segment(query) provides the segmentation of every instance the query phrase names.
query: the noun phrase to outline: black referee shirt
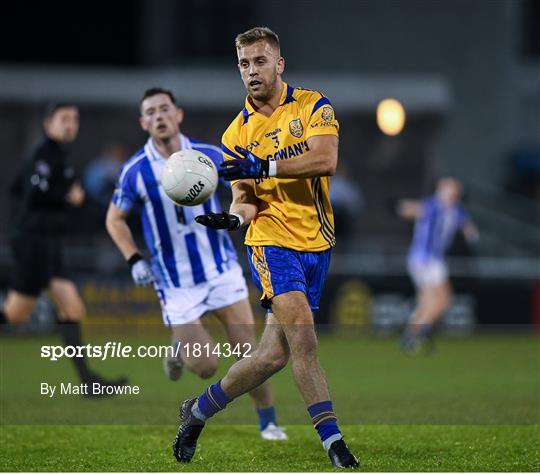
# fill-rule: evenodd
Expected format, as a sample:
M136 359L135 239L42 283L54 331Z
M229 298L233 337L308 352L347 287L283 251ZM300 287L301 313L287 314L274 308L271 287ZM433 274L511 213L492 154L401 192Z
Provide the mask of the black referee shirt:
M56 235L62 233L65 229L67 206L66 196L75 179L75 169L66 162L68 153L67 148L47 137L35 149L11 188L11 192L16 199L15 231L24 232Z

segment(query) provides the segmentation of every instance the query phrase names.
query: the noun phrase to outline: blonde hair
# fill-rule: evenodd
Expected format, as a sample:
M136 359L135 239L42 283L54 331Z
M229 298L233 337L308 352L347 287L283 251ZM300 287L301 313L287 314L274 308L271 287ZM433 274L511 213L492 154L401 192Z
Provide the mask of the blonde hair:
M279 53L280 49L280 45L278 35L268 27L256 27L251 29L237 35L235 39L235 44L237 49L247 46L249 46L259 41L265 41L271 45L272 47L276 48Z

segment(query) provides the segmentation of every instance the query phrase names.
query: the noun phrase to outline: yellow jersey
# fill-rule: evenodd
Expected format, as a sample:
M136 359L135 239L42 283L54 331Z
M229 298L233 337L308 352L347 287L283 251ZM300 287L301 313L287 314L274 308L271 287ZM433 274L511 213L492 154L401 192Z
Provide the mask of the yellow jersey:
M264 246L273 245L300 251L321 252L335 245L334 222L329 196L329 177L303 178L295 179L270 177L252 180L255 193L259 201L259 210L255 219L251 222L246 235L245 244L251 246ZM245 106L225 132L222 139L222 148L225 159L242 158L234 149L237 145L247 149L261 159L272 160L294 159L309 151L307 139L318 135L338 135L339 127L330 101L322 94L316 91L292 87L284 83L279 105L269 118L255 110L246 97Z

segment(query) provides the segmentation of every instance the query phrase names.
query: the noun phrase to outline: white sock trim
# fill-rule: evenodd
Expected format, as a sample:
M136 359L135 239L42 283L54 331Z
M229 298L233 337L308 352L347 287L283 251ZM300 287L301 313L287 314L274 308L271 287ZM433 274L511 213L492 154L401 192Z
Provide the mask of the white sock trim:
M340 433L338 433L331 436L324 441L322 443L326 451L328 451L329 450L332 443L338 440L343 438L342 434Z
M204 422L208 419L207 418L200 410L198 406L198 401L196 401L194 405L192 407L191 411L194 416L200 420Z

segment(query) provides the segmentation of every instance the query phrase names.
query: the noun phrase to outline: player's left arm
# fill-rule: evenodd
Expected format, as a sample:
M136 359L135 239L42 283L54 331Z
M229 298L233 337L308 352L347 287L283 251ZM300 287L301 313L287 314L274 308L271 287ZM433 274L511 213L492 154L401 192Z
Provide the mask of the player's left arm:
M329 134L312 136L307 139L309 151L300 157L281 161L263 160L244 148L236 146L235 150L242 158L227 160L220 164L219 175L226 180L233 181L239 179L276 177L281 178L309 178L323 176L332 176L336 171L338 156L338 136Z
M334 175L337 167L338 159L338 144L339 140L337 135L316 135L307 139L309 151L303 155L293 159L276 161L276 177L281 178L309 178L323 176L330 176Z
M469 244L476 244L480 238L480 234L478 228L472 220L468 218L464 223L461 228L465 238Z
M240 146L235 146L233 152L228 153L233 157L220 164L220 176L229 181L252 178L309 178L334 175L337 167L338 157L338 143L339 124L335 116L334 111L329 100L321 94L310 94L307 101L297 98L302 102L301 109L301 119L296 120L299 134L294 136L300 137L304 135L307 145L307 151L303 154L287 160L268 160L259 158L253 151ZM238 143L239 140L231 140L231 144Z
M309 93L305 102L300 96L298 98L302 111L302 121L305 125L305 134L308 151L304 154L291 159L270 162L269 167L275 166L275 170L270 169L269 175L281 178L310 178L335 175L338 161L339 129L339 124L335 116L334 110L329 99L320 93Z
M472 220L468 212L461 203L457 205L458 220L458 224L467 242L471 245L475 245L478 241L480 235L478 229Z

